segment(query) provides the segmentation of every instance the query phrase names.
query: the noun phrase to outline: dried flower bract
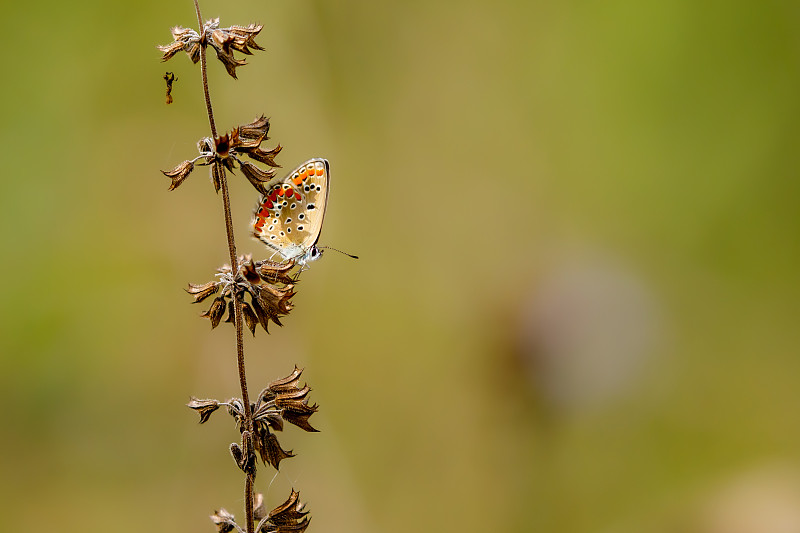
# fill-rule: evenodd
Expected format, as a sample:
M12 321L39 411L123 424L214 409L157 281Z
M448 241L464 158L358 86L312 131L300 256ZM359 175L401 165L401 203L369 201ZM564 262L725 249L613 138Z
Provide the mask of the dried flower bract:
M280 144L270 150L263 150L260 144L269 139L268 134L270 125L268 119L262 115L250 123L235 127L232 131L214 138L206 137L198 142L199 155L193 159L184 161L171 170L161 172L172 180L169 190L179 187L194 169L195 165L211 166L211 179L216 191L219 191L223 172L227 171L234 172L238 165L245 177L259 193L265 194L275 178L275 172L272 168L264 169L244 159L245 157L274 168L281 167L274 161L282 148Z
M265 50L255 42L255 36L262 30L263 26L252 24L245 27L236 25L226 28L219 28L219 19L215 18L205 22L202 36L192 29L178 26L172 28L171 31L174 41L167 45L163 45L156 47L163 52L162 61L167 61L180 51L185 51L192 61L196 64L200 59L200 48L209 45L213 47L219 60L225 67L229 75L236 79L236 68L247 64L244 60L236 59L233 54L234 50L248 55L252 54L251 48L257 50Z
M308 395L311 390L307 385L299 386L302 370L296 367L288 377L273 381L260 393L256 402L252 405L253 419L253 447L264 463L278 469L282 460L294 456L293 452L282 449L274 432L283 430L285 421L309 432L318 431L310 425L307 419L319 409L317 404L309 405ZM197 400L188 406L198 410L209 405L226 405L229 413L236 421L240 431L245 432L245 412L243 400L237 398L233 398L221 404L215 400ZM243 449L234 444L231 450L238 464L242 465L244 460Z
M189 284L188 292L193 295L195 303L202 302L211 295L219 294L213 301L211 307L200 316L210 319L213 328L218 327L227 311L228 317L225 322L232 322L234 310L232 303L235 294L242 303L243 317L246 325L253 335L258 324L268 333L269 321L281 326L280 317L288 315L293 307L290 300L295 294L294 287L296 282L287 274L294 265L292 263L280 264L267 261L253 262L249 256L239 256L239 268L234 276L229 265L225 265L218 270L218 280L199 285Z

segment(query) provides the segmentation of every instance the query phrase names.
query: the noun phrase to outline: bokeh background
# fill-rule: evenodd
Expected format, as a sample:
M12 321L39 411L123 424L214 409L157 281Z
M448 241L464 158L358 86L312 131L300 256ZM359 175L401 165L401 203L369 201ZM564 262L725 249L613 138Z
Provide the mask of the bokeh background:
M331 251L305 274L286 326L246 342L250 384L256 390L300 365L322 409L312 420L322 433L310 435L288 427L281 442L298 453L275 475L262 468L258 485L271 509L297 487L314 515L310 531L345 532L465 531L780 533L800 531L800 308L799 242L800 4L780 1L412 1L204 0L204 18L220 16L223 25L263 22L259 52L233 82L216 61L210 64L211 92L222 131L266 113L285 168L317 155L332 161L332 188L322 242L362 256L357 262ZM0 529L47 531L214 531L206 516L221 506L242 517L242 481L226 450L237 434L226 415L201 426L184 404L191 395L224 399L238 394L232 327L211 330L182 289L187 282L205 282L227 258L220 202L202 168L174 193L160 172L195 154L196 139L208 134L197 68L181 53L164 66L154 45L169 43L171 25L195 25L190 1L170 2L3 2L5 49L0 99L4 189L0 201L4 285L0 306ZM246 235L255 192L240 178L231 184L240 251L262 257L265 249ZM164 71L176 72L175 104L164 105Z

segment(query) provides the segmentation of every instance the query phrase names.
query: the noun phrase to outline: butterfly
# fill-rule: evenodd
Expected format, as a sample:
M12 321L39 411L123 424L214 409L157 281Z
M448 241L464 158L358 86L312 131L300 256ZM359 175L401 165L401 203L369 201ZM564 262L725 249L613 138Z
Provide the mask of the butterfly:
M319 238L326 208L330 174L328 161L321 158L315 158L307 161L283 178L276 178L265 185L267 193L262 196L254 212L253 230L254 236L268 246L285 261L293 261L304 269L308 262L318 259L323 253L316 245Z

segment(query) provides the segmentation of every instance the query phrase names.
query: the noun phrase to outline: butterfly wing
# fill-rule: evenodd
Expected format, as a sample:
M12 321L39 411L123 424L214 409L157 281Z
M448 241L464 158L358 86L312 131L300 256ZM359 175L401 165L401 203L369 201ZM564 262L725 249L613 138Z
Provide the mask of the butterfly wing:
M256 237L286 260L301 260L318 241L326 208L329 182L329 165L326 159L316 158L305 162L285 177L272 184L265 195L260 200L254 214L253 229Z

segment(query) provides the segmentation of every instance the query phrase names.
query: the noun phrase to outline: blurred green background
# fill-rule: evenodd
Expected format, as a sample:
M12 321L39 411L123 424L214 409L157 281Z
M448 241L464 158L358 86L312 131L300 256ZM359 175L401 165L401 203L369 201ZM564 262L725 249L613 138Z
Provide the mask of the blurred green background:
M263 22L262 47L233 82L218 62L210 63L211 93L221 131L266 113L285 168L317 155L331 160L332 186L322 243L360 255L358 262L332 252L305 273L286 325L246 343L250 384L256 390L300 365L322 410L312 418L319 435L287 428L280 442L297 453L275 477L264 467L257 482L271 509L296 486L314 514L310 532L488 531L766 533L800 530L799 184L800 4L794 2L478 1L402 2L281 0L202 3L204 16L228 25ZM232 327L211 330L182 289L187 282L205 282L227 258L221 208L203 168L174 193L160 172L195 154L195 141L208 134L198 69L182 53L163 65L155 45L171 42L171 25L195 26L192 4L185 2L4 2L6 46L0 100L5 157L0 215L5 286L0 305L0 494L6 531L214 531L207 515L220 506L242 517L242 480L226 449L237 433L225 415L202 427L184 405L190 396L225 398L238 395ZM265 257L265 249L246 235L256 193L239 177L231 185L240 252ZM164 105L164 71L176 72L175 104Z

